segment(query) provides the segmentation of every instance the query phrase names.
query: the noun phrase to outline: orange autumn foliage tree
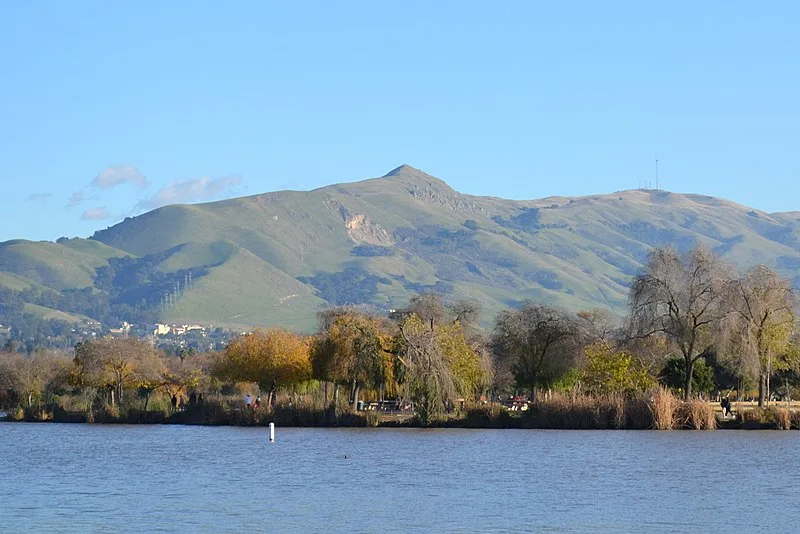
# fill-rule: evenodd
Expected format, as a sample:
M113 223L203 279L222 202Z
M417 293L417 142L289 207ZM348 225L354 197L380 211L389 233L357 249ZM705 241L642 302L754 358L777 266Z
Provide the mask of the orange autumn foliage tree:
M311 367L308 341L302 337L282 329L270 329L245 335L231 342L213 366L212 374L218 378L232 381L257 383L262 391L268 393L267 406L272 407L278 387L286 387L306 381L311 378Z

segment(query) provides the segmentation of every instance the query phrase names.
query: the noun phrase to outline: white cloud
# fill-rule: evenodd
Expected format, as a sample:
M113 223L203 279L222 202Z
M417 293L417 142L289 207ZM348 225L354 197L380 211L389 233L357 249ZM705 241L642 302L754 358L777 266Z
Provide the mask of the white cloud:
M82 203L85 199L85 195L84 191L76 191L69 197L68 202L66 206L67 208L71 208L76 206Z
M141 189L147 188L149 184L143 174L135 167L131 165L122 165L118 166L111 166L102 171L95 177L91 183L92 186L102 189L109 189L124 184L129 183Z
M151 209L170 204L188 203L213 200L226 195L232 194L234 188L242 183L241 177L236 175L217 178L204 177L196 180L177 181L163 187L152 197L141 201L137 204L137 208L144 209Z
M89 221L96 220L102 220L109 219L111 216L107 210L103 207L94 208L85 210L81 216L81 220L85 220Z
M48 193L36 193L30 195L26 200L26 202L39 202L44 203L52 197L52 194Z

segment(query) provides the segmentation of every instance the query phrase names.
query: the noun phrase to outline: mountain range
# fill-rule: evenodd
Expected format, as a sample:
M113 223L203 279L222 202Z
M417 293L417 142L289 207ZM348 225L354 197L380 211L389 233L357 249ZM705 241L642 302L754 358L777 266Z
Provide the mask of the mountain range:
M0 297L15 300L27 314L67 321L155 321L240 328L281 325L305 331L314 329L316 311L334 305L367 304L384 310L402 307L412 295L432 291L451 299L469 299L480 304L486 325L498 311L529 299L575 310L602 307L624 314L631 277L640 269L651 247L671 244L683 250L701 241L731 263L743 267L763 262L800 285L800 212L768 213L715 197L643 189L574 198L556 197L525 201L472 196L457 192L441 180L404 164L380 178L323 187L312 191L280 191L196 205L169 205L125 220L84 239L60 239L55 242L7 241L0 246Z

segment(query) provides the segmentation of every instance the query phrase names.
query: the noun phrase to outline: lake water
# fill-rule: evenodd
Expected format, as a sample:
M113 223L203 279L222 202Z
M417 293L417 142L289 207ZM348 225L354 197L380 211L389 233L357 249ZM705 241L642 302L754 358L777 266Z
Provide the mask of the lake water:
M359 429L276 429L276 443L269 444L267 428L168 426L125 426L0 423L0 532L410 532L741 532L796 531L800 526L800 432L718 431L714 432Z

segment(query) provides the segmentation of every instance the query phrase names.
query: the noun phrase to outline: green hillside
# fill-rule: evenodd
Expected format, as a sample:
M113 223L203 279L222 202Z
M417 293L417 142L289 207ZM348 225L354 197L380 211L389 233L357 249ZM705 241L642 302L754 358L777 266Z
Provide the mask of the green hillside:
M81 316L64 312L50 308L33 304L26 303L24 307L25 312L41 319L48 320L56 320L71 323L80 323L86 321L86 317Z
M94 283L95 269L108 264L108 258L130 255L120 250L115 250L101 243L95 243L85 240L65 240L64 244L60 243L11 240L0 244L0 272L12 273L25 278L33 282L59 290L63 289L91 287Z
M324 307L325 302L314 296L313 289L291 277L246 250L241 249L234 252L227 261L213 268L180 297L174 307L166 311L163 316L165 321L178 324L196 323L226 327L243 325L278 326L288 324L307 330L312 329L316 320L312 310Z
M38 284L21 276L8 272L0 272L0 286L15 291L22 291Z
M0 285L20 292L25 284L37 284L68 295L80 288L90 288L108 301L102 306L91 304L91 310L113 308L118 318L131 308L143 318L227 326L282 325L312 329L315 311L330 305L370 304L382 309L402 307L413 294L429 291L480 302L487 323L497 311L528 298L574 309L605 307L620 313L625 309L629 279L640 268L649 248L670 243L684 249L698 242L707 244L732 263L742 266L765 263L800 283L800 213L768 214L718 198L649 190L635 190L577 198L554 197L526 202L460 194L442 181L406 165L380 178L330 186L306 192L282 191L204 204L167 206L126 220L96 234L89 240L62 240L58 243L7 242L0 245Z

